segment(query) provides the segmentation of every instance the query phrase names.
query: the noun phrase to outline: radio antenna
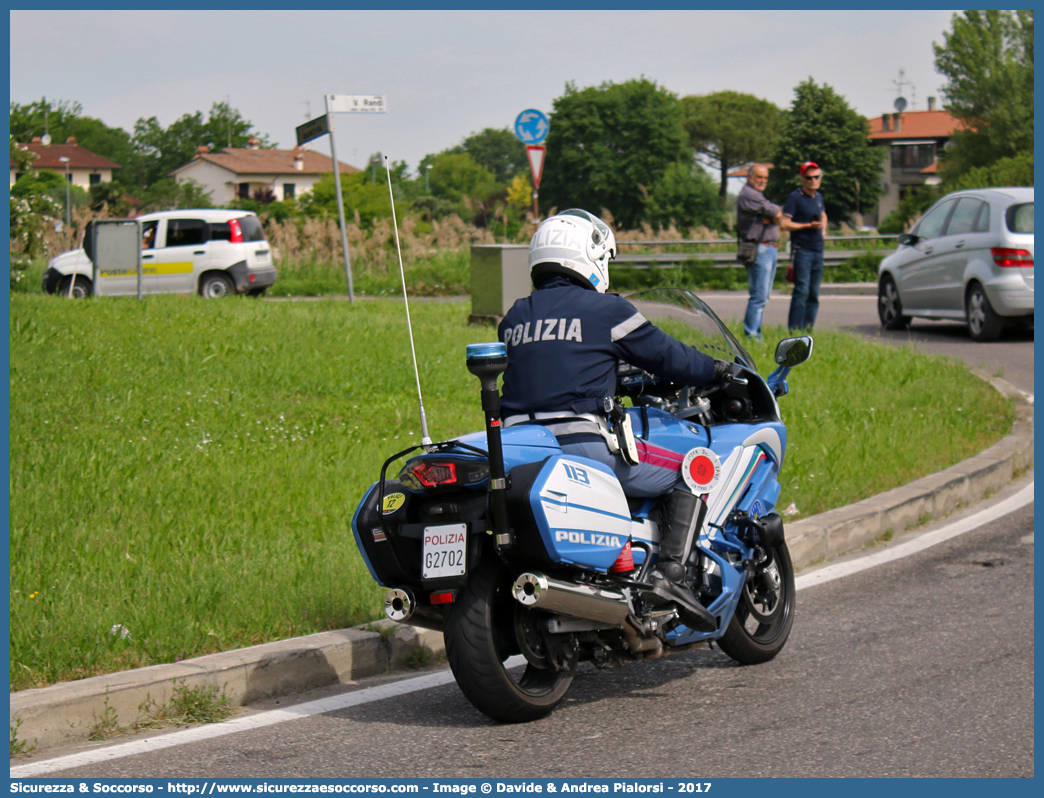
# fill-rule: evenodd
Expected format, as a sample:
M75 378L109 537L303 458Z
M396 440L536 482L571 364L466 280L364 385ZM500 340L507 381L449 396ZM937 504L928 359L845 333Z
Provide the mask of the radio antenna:
M388 156L385 154L384 158L393 218L393 226L403 291L411 350L412 355L419 403L420 420L422 436L421 445L426 448L432 445L432 439L430 438L422 395L411 323L404 271L399 240Z

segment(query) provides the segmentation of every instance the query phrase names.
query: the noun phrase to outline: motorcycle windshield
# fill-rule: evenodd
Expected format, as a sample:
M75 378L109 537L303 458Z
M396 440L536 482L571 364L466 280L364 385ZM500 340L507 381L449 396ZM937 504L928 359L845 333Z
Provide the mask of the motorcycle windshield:
M731 362L738 362L753 371L757 371L752 357L706 303L689 290L677 288L658 288L634 293L626 297L644 317L670 335L712 357Z

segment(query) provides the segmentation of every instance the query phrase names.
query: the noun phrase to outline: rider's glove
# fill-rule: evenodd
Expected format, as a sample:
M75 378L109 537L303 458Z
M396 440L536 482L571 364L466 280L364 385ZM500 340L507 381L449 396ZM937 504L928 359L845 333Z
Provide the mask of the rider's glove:
M715 381L729 382L733 379L732 364L726 361L718 359L714 359L715 371Z

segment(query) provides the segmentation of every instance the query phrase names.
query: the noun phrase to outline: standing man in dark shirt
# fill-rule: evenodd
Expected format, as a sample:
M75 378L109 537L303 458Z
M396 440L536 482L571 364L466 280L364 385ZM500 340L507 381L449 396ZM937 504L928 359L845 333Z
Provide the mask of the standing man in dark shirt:
M822 278L824 258L824 237L827 226L827 221L822 194L819 190L823 173L816 163L810 161L802 164L799 170L801 178L801 187L790 194L783 205L781 228L791 232L791 255L794 268L794 287L788 317L789 330L810 329L814 326L819 304L819 289Z
M743 324L745 335L760 342L762 338L762 323L764 308L770 296L777 265L777 250L780 234L781 208L767 200L763 193L768 181L768 168L766 164L756 163L749 168L747 182L740 191L736 207L738 240L758 243L757 252L754 263L747 266L749 298Z
M605 414L616 392L618 360L623 360L671 382L698 387L731 376L731 366L671 337L650 322L626 298L605 293L609 283L609 262L616 254L615 236L605 222L584 210L570 209L542 221L530 243L529 262L534 289L528 297L517 300L499 325L498 335L508 348L508 365L504 374L501 405L505 426L535 422L551 430L566 454L590 458L613 470L627 496L650 497L665 495L659 557L649 580L654 587L643 596L652 604L675 604L681 622L693 629L712 631L718 623L685 583L685 565L697 534L699 499L686 489L676 463L664 461L645 441L635 441L639 462L629 462L608 427Z

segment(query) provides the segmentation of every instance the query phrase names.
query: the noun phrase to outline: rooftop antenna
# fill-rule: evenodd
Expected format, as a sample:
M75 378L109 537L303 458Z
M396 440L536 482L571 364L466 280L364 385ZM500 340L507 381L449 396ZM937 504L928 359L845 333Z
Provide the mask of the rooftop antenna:
M898 79L892 81L897 91L897 97L894 103L896 110L901 113L907 106L907 100L902 96L904 87L909 86L911 90L911 95L914 99L913 106L915 106L916 90L915 86L909 81L905 79L905 70L900 67Z
M429 434L425 410L424 408L411 323L407 291L398 233L388 155L384 155L384 162L388 183L392 212L396 246L402 282L408 329L414 368L419 404L420 421L422 434L422 445L426 450L432 445L432 440Z

